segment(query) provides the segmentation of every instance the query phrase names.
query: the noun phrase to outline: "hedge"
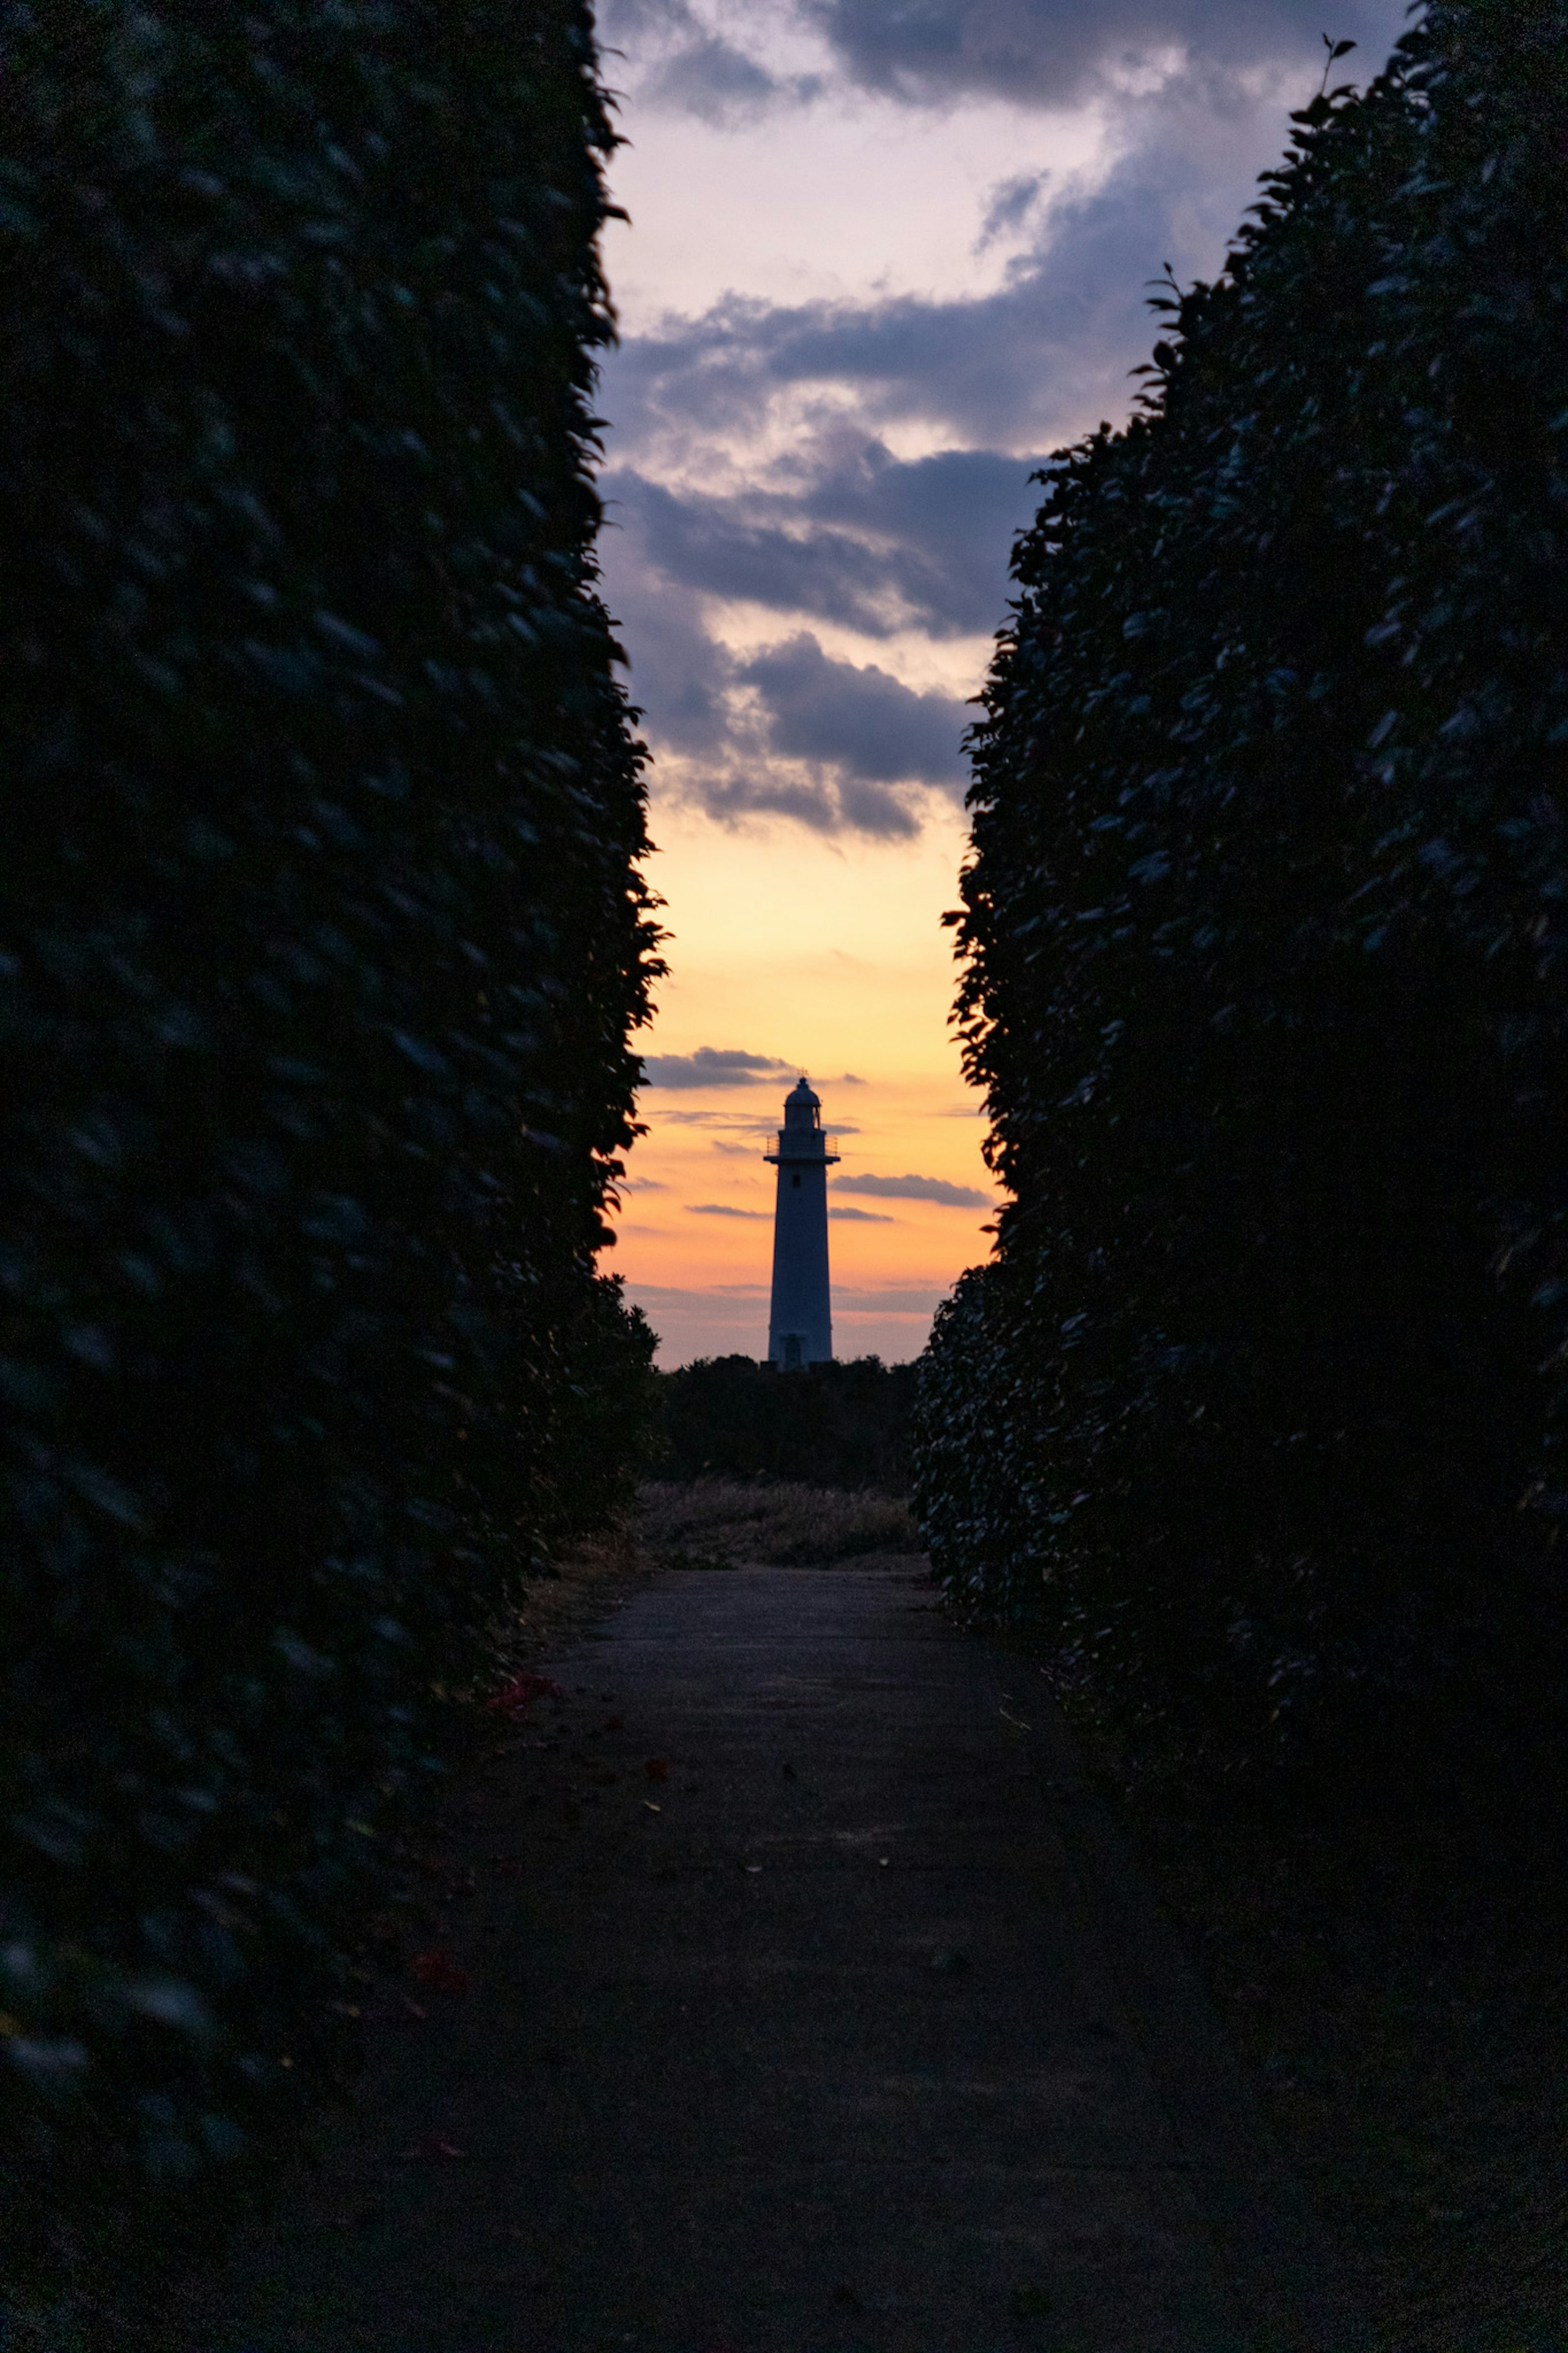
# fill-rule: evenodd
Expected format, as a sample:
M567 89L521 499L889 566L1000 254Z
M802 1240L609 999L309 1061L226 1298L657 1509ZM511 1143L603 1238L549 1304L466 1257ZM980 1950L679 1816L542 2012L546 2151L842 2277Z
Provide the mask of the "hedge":
M1568 12L1558 0L1437 0L1365 92L1328 89L1306 110L1215 283L1161 294L1168 318L1134 421L1058 455L1013 565L1018 589L973 738L973 850L957 916L967 1070L988 1092L993 1161L1010 1190L994 1251L939 1318L923 1372L918 1493L942 1576L972 1610L1031 1626L1118 1725L1129 1756L1252 1772L1280 1762L1489 1750L1526 1778L1552 1729L1568 1647L1555 1545L1568 1502L1562 1456L1568 1290L1564 765L1568 753Z
M353 1926L376 1887L386 1810L439 1754L441 1689L478 1672L485 1630L521 1574L624 1495L652 1341L594 1265L632 1105L657 934L635 862L646 847L641 763L595 581L594 354L612 332L596 254L608 129L582 0L254 0L230 11L143 0L29 0L0 27L0 603L4 603L0 1242L7 1517L0 1687L0 2080L12 2193L80 2163L181 2179L299 2110L338 2063Z

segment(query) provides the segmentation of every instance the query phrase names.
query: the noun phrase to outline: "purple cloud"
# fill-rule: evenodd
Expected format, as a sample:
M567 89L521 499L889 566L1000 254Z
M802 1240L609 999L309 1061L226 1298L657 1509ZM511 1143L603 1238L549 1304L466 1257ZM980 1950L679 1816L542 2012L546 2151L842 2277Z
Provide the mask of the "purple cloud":
M860 85L913 105L949 105L961 94L1052 108L1084 97L1114 70L1181 49L1192 75L1229 76L1265 61L1314 57L1323 21L1321 0L1014 0L1005 7L985 0L803 0L803 13L820 26L849 77ZM1337 0L1331 30L1388 47L1401 18L1381 0Z
M644 1082L650 1086L679 1090L750 1085L793 1071L795 1066L788 1061L740 1050L716 1050L703 1046L689 1055L658 1054L643 1058Z
M766 649L739 669L740 679L759 691L766 709L769 746L785 756L832 763L849 776L882 785L913 781L952 787L963 785L960 741L972 715L962 702L943 694L915 692L876 665L858 666L829 659L811 634L803 632L780 645Z
M852 1175L835 1178L835 1189L879 1198L890 1198L923 1200L945 1206L969 1208L992 1206L992 1196L979 1188L953 1184L947 1180L913 1174L900 1176Z

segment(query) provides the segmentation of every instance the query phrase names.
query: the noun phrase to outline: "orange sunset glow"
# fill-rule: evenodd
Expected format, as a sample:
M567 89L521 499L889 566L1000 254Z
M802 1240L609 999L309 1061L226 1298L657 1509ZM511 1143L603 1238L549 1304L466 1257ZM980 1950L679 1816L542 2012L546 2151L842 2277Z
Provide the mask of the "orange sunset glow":
M824 839L793 827L733 832L668 812L653 873L666 897L671 970L645 1051L653 1059L740 1048L787 1066L731 1085L648 1086L640 1101L648 1133L631 1154L614 1264L661 1336L661 1363L731 1351L759 1356L765 1352L774 1173L763 1162L795 1075L809 1072L843 1156L829 1190L836 1353L906 1359L922 1347L934 1304L963 1269L985 1254L995 1189L981 1158L982 1124L947 1023L954 979L952 936L939 920L952 902L964 832L957 815L928 824L911 842L859 846ZM965 1204L855 1190L858 1178L916 1175L979 1198Z

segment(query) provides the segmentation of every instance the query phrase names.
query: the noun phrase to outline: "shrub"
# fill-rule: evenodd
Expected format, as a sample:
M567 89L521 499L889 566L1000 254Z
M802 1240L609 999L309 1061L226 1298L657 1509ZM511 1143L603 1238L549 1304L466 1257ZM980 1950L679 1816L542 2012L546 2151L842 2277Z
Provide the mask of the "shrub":
M1559 1L1438 0L1366 92L1327 91L1295 118L1295 142L1214 285L1169 293L1142 414L1053 460L1038 520L1015 552L1018 595L973 738L973 848L959 923L967 1067L990 1097L993 1160L1011 1188L995 1256L939 1318L923 1374L919 1503L943 1576L980 1608L1036 1624L1135 1735L1134 1748L1240 1768L1376 1740L1386 1757L1447 1739L1490 1748L1545 1738L1564 1654L1562 1592L1550 1551L1563 1515L1564 858L1568 183L1568 17Z
M90 0L32 0L0 31L0 361L5 778L0 1257L8 1517L0 1717L2 2064L14 2190L79 2158L174 2179L229 2155L332 2069L348 1933L376 1868L378 1815L433 1757L434 1686L473 1672L484 1626L538 1554L616 1508L652 1341L593 1268L631 1110L654 935L634 861L646 846L639 764L594 575L593 353L611 331L595 256L607 130L582 0L264 0L227 12Z
M790 1375L743 1356L695 1361L658 1377L656 1441L659 1471L669 1479L763 1476L827 1486L872 1486L901 1493L909 1483L908 1419L916 1380L912 1365L884 1366L878 1356L816 1364Z

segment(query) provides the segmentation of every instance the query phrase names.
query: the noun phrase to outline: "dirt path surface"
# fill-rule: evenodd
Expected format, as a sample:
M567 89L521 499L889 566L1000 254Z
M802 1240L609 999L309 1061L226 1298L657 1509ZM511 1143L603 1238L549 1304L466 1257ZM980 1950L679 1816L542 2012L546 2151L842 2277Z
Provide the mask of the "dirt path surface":
M1348 2353L1363 2343L1190 1967L1016 1660L950 1628L917 1561L863 1567L670 1573L550 1664L564 1693L531 1708L515 1746L475 1777L463 1809L474 1892L455 1897L403 2025L378 2025L357 2109L317 2177L247 2245L188 2327L192 2353Z

